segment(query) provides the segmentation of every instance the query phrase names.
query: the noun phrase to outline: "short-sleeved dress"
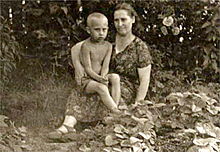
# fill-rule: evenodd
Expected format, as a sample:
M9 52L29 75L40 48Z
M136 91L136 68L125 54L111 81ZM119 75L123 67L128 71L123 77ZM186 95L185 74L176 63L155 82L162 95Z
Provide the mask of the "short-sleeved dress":
M140 38L136 37L135 38L125 49L125 50L116 54L116 52L114 48L113 50L110 65L110 71L119 74L121 82L121 95L123 100L127 103L134 103L135 98L136 96L136 92L139 85L139 80L138 73L137 69L145 67L152 63L152 59L149 50L147 46Z
M113 48L112 58L110 64L110 72L113 72L119 74L121 82L121 88L122 98L127 102L125 103L130 103L134 102L137 89L139 84L138 77L137 68L147 67L151 62L151 57L147 46L140 38L136 37L126 48L123 52L117 54ZM73 115L78 121L87 122L95 121L100 120L110 112L100 99L100 97L96 94L92 94L90 95L83 93L81 87L76 86L73 90L71 95L69 97L67 102L66 115Z

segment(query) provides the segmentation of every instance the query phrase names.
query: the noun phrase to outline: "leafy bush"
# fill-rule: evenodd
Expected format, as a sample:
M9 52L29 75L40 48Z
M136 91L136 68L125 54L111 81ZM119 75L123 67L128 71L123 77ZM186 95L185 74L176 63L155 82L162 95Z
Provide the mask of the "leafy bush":
M139 15L140 24L134 29L134 33L147 42L152 48L152 54L154 61L154 67L155 71L164 70L172 70L178 73L186 73L188 81L192 81L201 79L205 81L219 81L220 65L219 41L220 37L219 28L220 13L219 8L219 2L214 0L181 1L177 0L163 0L139 1L127 0L126 2L131 3L137 11ZM102 12L109 18L110 28L108 40L113 41L115 31L113 23L113 12L115 5L125 0L112 0L108 1L100 0L85 1L87 0L75 1L68 0L62 1L37 1L26 1L26 3L16 2L1 2L3 7L2 13L6 18L9 6L13 11L13 25L14 35L25 48L26 56L41 59L43 64L52 64L54 68L50 70L58 70L62 69L65 70L71 66L70 57L70 48L79 41L84 39L88 36L85 30L85 20L89 13L96 11Z
M139 36L152 46L153 50L151 51L157 71L162 70L172 70L176 73L180 73L184 72L187 76L189 81L200 79L207 80L214 80L219 81L220 60L219 49L220 33L218 30L218 25L217 20L220 18L219 13L219 3L215 3L198 1L168 1L163 2L155 1L150 2L146 1L136 2L133 4L140 15L144 27L140 28L143 32L139 32Z
M7 19L6 21L1 15L0 20L1 20L0 25L1 40L0 59L0 65L1 73L0 71L1 76L0 83L2 86L4 81L5 83L8 79L8 77L13 70L16 66L16 63L20 56L20 52L19 51L20 47L18 42L16 41L14 36L12 35L11 34L11 30L9 26Z

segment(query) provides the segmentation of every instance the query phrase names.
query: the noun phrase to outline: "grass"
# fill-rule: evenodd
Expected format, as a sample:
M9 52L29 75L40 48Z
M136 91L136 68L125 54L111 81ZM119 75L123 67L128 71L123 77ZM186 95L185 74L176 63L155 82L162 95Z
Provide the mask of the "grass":
M47 70L36 64L26 64L27 62L19 65L17 70L14 71L9 83L7 85L3 86L1 100L1 109L0 113L6 115L18 125L24 125L30 127L41 127L45 126L56 127L61 123L63 116L65 112L65 107L67 99L69 95L74 84L73 80L69 74L62 74L62 76L58 76L53 73L47 71Z

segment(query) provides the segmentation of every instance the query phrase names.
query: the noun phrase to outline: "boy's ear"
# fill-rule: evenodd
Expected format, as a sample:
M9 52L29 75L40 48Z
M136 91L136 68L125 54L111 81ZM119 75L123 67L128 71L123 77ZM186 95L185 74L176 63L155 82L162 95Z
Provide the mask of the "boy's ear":
M88 26L86 28L87 33L90 34L90 30Z

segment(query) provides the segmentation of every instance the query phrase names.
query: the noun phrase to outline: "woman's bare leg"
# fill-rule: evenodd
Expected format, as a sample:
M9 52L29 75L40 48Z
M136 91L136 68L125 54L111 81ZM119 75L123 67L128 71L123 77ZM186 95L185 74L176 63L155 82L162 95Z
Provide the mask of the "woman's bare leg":
M96 92L100 95L101 99L106 106L113 112L118 112L117 104L115 102L110 95L109 91L107 86L101 83L97 82L93 80L91 80L87 85L85 89L86 92L89 93L94 93Z
M67 127L71 127L74 128L75 124L76 126L77 121L75 117L70 115L66 115L64 119L64 122L63 123L57 130L63 133L67 133L68 132L68 128L67 130L66 125Z
M111 86L111 94L113 99L118 106L121 96L120 82L120 78L118 74L109 74L107 75L109 82L110 80Z

